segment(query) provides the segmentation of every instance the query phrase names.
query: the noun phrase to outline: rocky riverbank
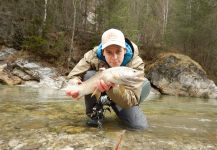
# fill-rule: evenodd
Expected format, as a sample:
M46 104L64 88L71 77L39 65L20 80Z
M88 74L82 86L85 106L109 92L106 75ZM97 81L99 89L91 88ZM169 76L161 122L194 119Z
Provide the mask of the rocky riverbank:
M155 60L155 61L146 66L145 70L146 76L150 81L152 83L153 87L151 94L163 94L181 96L188 96L206 98L212 98L217 99L217 87L214 82L207 77L206 73L202 67L196 62L189 57L184 55L172 53L167 53L161 54ZM0 51L0 84L16 85L20 85L34 87L38 88L41 87L46 87L56 89L60 89L64 87L67 81L65 77L60 75L55 68L52 68L44 66L38 62L34 62L26 59L19 58L11 62L6 61L8 57L12 55L16 55L17 51L11 48L2 48Z

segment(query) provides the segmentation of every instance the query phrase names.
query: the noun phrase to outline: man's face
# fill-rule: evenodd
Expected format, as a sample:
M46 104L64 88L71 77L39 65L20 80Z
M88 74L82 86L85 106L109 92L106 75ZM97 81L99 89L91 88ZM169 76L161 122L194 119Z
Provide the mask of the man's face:
M105 58L107 63L112 67L116 67L121 65L123 61L124 57L124 55L126 51L125 49L117 45L111 45L107 47L103 50L103 55Z

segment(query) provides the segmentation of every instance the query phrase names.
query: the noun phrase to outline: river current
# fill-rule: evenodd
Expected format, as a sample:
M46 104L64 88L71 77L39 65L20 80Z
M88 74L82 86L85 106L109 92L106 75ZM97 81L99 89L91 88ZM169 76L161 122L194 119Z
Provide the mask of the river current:
M169 149L173 150L190 149L213 150L217 149L217 100L213 99L205 99L186 97L164 96L150 98L140 105L147 117L149 128L144 131L134 131L126 129L116 117L114 112L105 112L106 119L101 129L87 127L85 124L86 118L84 111L84 100L73 101L68 97L66 97L63 91L43 88L39 89L24 87L0 85L0 149L12 149L16 150L31 149L43 149L80 150L89 150L108 149L114 150L122 135L122 139L118 149L125 150L137 150Z

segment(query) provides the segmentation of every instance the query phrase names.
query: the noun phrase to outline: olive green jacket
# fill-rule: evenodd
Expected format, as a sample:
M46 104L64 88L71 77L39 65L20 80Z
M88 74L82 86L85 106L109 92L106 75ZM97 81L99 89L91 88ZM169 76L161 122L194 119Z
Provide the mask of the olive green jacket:
M76 78L80 78L81 79L84 74L89 70L94 70L98 71L100 67L101 69L102 67L106 68L109 68L108 64L98 58L96 53L98 48L99 47L95 47L93 50L91 50L84 54L84 56L68 75L68 79ZM139 104L142 83L137 83L139 84L133 85L137 88L134 90L132 90L124 89L124 93L122 89L121 91L118 86L116 86L108 91L107 90L107 94L111 100L121 107L124 108L128 108ZM133 46L134 52L132 59L130 61L126 66L134 69L141 70L144 74L144 64L142 59L138 56L139 52L138 53L138 48L135 44L131 42L132 46Z

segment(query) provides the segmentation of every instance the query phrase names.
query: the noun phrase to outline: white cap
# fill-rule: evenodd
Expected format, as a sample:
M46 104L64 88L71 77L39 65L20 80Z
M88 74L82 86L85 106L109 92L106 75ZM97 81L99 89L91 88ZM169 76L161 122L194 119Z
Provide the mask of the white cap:
M125 42L125 38L123 33L119 30L115 29L110 29L106 31L105 31L102 36L101 43L102 41L102 49L103 49L111 45L116 45L120 46L124 48L126 48Z

